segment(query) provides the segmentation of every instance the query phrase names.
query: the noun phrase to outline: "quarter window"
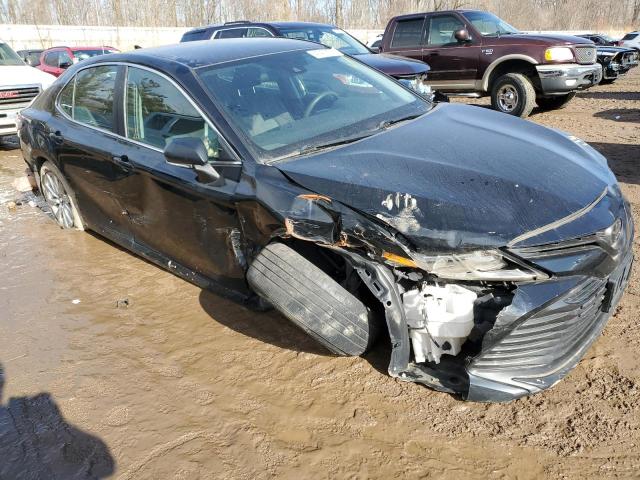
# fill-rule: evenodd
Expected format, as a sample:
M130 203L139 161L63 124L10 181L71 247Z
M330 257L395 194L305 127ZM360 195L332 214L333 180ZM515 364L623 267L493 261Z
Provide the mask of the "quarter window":
M210 160L216 160L229 157L223 154L218 135L185 97L171 82L159 75L149 71L129 66L127 75L126 92L126 130L128 138L163 150L171 139L185 137L192 137L201 139L206 147Z
M404 20L397 23L391 43L391 47L415 47L422 44L424 18L418 18L416 19Z
M447 15L432 17L429 22L429 36L428 45L445 45L457 43L455 36L455 31L465 28L465 24L455 16Z
M70 105L73 119L84 124L112 131L114 130L114 97L118 66L98 66L81 70L76 76L74 81L70 82L61 93L59 99L59 106L68 114ZM72 84L76 86L73 90Z

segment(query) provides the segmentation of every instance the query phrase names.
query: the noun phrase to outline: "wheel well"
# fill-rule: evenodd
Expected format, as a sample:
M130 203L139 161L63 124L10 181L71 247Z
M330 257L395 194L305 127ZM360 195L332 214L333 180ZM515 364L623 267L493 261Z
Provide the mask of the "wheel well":
M488 91L491 92L495 80L505 74L512 73L519 73L528 77L537 91L541 88L537 71L534 65L525 60L514 59L505 61L496 66L490 74L488 81Z

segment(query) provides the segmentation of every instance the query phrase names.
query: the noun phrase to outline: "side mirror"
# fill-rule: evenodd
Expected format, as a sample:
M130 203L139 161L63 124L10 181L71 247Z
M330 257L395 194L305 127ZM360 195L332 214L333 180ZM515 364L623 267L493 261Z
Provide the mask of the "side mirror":
M168 163L175 165L194 169L197 173L197 178L199 182L207 184L211 186L220 186L224 185L224 179L209 162L207 151L203 142L201 139L190 137L172 138L164 149L164 155Z
M380 53L380 47L375 47L371 46L373 47L369 47L369 49L372 53L376 54Z
M184 137L182 138L174 138L169 141L164 150L164 155L168 162L175 165L191 167L200 166L205 166L208 162L208 155L204 144L201 139Z
M73 64L74 63L70 62L66 61L68 62L63 62L59 64L59 68L64 69L66 69L72 66Z
M462 28L462 29L457 30L454 32L454 36L457 41L462 43L471 41L470 35L467 29L466 28Z

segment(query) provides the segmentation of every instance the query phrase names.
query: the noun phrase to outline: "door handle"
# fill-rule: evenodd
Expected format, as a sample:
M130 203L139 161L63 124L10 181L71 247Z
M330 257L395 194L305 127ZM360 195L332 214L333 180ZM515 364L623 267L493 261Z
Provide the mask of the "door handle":
M57 144L61 144L64 142L64 138L59 130L55 130L57 131L49 132L49 137L53 142Z
M112 161L117 165L124 170L132 170L133 166L129 160L128 156L126 155L123 155L119 156L112 156Z

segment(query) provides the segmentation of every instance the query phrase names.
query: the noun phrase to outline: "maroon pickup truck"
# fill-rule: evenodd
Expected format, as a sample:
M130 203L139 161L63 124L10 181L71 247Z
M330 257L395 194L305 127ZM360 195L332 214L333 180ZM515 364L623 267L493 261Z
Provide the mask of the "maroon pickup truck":
M555 109L563 107L578 91L599 84L603 72L597 61L596 46L588 40L573 36L524 34L489 12L469 10L455 10L405 15L392 18L386 28L380 51L425 61L431 68L428 83L435 89L448 94L477 97L490 95L493 108L502 112L523 117L528 116L536 104L543 109Z

